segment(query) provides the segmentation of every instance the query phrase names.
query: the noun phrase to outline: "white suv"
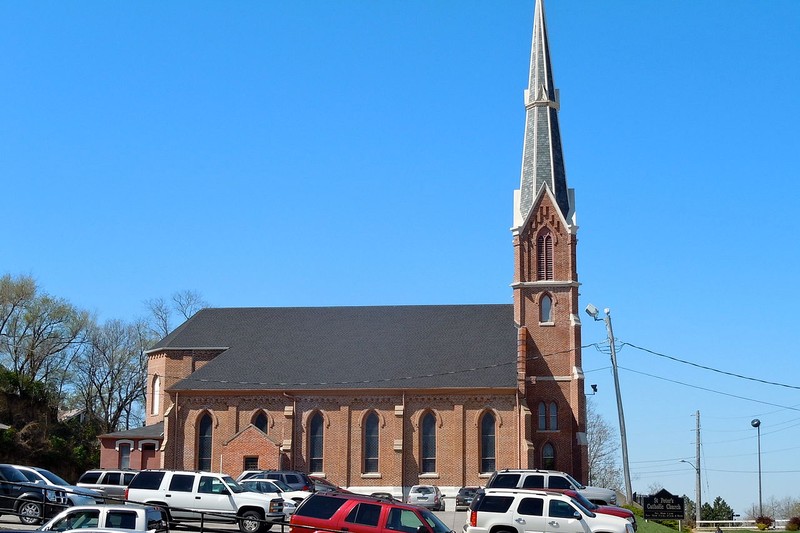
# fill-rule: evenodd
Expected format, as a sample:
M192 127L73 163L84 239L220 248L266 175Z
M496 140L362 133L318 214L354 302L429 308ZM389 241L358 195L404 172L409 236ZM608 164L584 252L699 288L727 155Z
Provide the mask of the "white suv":
M524 533L533 531L543 533L634 533L632 525L625 519L617 516L596 514L586 509L575 500L564 494L553 492L522 489L486 489L478 492L470 507L469 522L463 526L463 533Z
M166 509L171 521L184 520L193 520L238 522L241 533L258 533L269 530L274 523L282 523L285 518L282 498L274 497L247 491L228 475L206 472L172 471L159 470L146 470L138 473L130 483L126 491L125 499L138 503L158 506Z
M537 489L567 489L577 491L591 502L601 505L616 505L616 492L610 489L588 486L584 485L565 472L550 470L533 470L515 469L513 470L503 470L495 472L487 483L485 488L514 488Z

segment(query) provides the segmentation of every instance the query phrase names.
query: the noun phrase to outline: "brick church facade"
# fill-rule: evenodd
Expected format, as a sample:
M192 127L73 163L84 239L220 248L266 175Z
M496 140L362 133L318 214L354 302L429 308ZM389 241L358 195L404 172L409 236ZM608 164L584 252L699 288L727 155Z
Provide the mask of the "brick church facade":
M586 410L581 359L576 251L577 235L573 191L567 187L558 121L558 94L553 81L542 0L536 0L529 85L525 93L526 122L520 188L515 192L512 231L514 256L513 305L466 305L288 308L213 308L200 311L149 350L146 427L101 436L101 467L159 468L220 471L235 476L247 469L296 469L322 476L339 485L361 492L384 490L405 495L412 484L435 484L446 489L483 484L493 471L504 468L549 468L567 471L582 482L587 476Z

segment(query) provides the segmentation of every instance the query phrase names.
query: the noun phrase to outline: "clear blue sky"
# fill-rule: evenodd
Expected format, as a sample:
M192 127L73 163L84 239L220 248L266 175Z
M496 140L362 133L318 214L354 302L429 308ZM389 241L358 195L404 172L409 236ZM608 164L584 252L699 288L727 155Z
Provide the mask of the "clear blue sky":
M279 2L0 2L0 173L6 229L0 254L1 272L35 275L43 289L97 313L100 318L132 319L144 314L143 300L194 288L215 306L295 306L512 302L512 190L518 188L533 1L320 1ZM800 131L800 3L795 0L749 1L546 1L556 85L561 89L561 121L569 185L576 188L582 303L611 308L618 340L708 367L795 386L798 382L798 222ZM701 411L704 499L720 495L741 514L758 499L755 417L762 419L763 498L795 496L800 465L800 391L707 371L626 346L619 353L634 491L647 492L653 484L694 497L693 469L679 459L694 460L694 412ZM583 352L587 383L598 383L597 406L615 428L616 410L608 356L589 347ZM584 317L583 344L604 341L606 329Z

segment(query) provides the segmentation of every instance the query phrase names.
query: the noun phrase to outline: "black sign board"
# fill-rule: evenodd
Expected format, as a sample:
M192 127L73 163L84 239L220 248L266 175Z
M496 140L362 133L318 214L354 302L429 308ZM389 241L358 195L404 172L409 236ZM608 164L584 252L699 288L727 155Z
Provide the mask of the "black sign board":
M658 520L683 520L685 516L684 500L683 497L675 496L663 489L656 494L644 497L644 518Z

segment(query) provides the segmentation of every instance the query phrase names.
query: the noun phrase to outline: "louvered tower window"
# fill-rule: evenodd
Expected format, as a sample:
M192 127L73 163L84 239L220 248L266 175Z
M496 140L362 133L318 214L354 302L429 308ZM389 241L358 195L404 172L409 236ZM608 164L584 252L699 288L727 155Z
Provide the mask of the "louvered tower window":
M548 233L544 233L539 236L537 240L537 257L538 261L537 276L538 280L553 280L553 241L552 236Z

